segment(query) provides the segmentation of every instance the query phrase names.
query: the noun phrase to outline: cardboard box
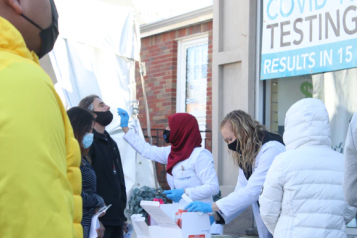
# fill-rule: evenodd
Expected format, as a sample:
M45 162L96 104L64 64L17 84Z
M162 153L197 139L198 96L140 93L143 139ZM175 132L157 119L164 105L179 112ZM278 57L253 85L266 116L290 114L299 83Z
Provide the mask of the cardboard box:
M188 213L182 213L182 230L174 221L174 215L178 210L184 208L185 204L168 204L160 205L159 202L151 201L142 201L140 204L143 209L149 214L152 219L158 224L149 226L146 224L145 219L141 214L132 215L131 219L136 233L138 238L211 238L211 229L210 222L208 214Z

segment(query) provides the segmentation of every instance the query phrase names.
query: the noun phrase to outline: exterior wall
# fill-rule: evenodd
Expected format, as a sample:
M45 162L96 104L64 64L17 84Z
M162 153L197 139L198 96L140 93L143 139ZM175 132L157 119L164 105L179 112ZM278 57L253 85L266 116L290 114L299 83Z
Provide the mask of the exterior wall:
M206 32L209 34L209 44L207 90L207 130L211 130L212 126L212 40L213 36L212 31L212 21L199 24L180 29L167 32L147 37L141 39L141 56L142 62L145 62L147 74L145 77L145 85L150 112L150 120L152 129L153 143L158 143L159 146L165 146L162 138L162 132L154 129L165 129L168 125L168 117L176 112L176 101L177 67L178 45L176 39ZM157 163L157 170L159 183L164 189L168 189L166 178L165 166ZM143 94L139 72L138 69L136 73L137 93L137 98L139 102L143 102ZM143 103L139 107L139 118L141 122L142 128L147 128L147 123L145 109ZM206 148L212 149L212 133L207 133L207 137L206 144ZM156 135L158 135L159 141L157 140ZM144 129L144 134L148 133Z
M257 0L215 0L213 14L214 23L213 28L213 63L212 67L213 73L212 83L213 95L213 122L212 126L213 136L213 153L216 169L220 184L220 188L223 196L226 196L234 190L237 181L238 173L238 169L229 158L226 144L221 137L219 129L219 123L226 114L233 110L240 109L245 111L254 116L255 116L255 109L256 65L256 51ZM247 228L253 227L253 222L251 209L249 208L229 225L225 227L225 232L233 234L244 234Z

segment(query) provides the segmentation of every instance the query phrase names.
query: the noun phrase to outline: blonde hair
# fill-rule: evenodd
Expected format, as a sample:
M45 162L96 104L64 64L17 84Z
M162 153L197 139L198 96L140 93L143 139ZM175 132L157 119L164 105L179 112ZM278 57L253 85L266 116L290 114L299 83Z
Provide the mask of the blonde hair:
M261 139L263 136L263 131L265 131L265 127L255 120L247 113L241 110L235 110L226 115L224 119L220 122L220 130L229 122L232 131L237 139L238 144L237 147L240 146L241 154L234 152L232 154L234 162L240 166L246 171L248 168L252 168L255 162L256 157L258 154L262 145Z

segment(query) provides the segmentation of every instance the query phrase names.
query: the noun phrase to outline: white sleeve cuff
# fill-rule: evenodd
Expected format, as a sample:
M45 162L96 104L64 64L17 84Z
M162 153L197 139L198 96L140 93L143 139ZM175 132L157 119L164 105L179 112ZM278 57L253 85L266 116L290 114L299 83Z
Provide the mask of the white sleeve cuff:
M185 188L184 190L186 195L192 199L194 202L195 200L192 196L192 189L194 188Z

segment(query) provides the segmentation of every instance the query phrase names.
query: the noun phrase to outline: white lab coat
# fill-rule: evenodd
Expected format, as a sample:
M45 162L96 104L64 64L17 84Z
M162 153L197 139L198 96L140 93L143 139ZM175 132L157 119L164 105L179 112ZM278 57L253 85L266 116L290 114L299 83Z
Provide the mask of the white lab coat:
M185 193L194 201L201 201L209 203L213 202L212 196L218 194L219 190L219 185L214 166L212 153L207 150L202 148L195 148L190 157L183 161L176 164L172 170L172 180L169 182L171 189L185 189ZM136 134L134 130L130 129L128 133L122 138L135 150L144 157L162 164L167 164L169 155L171 151L171 146L163 147L152 146ZM185 202L182 198L180 202Z
M260 215L258 203L257 203L268 171L275 157L285 151L285 146L277 141L269 141L263 145L257 156L253 172L248 182L242 169L239 169L238 181L234 192L222 199L216 202L222 216L227 224L240 214L248 207L252 205L254 217L256 222L260 238L271 238L272 236L269 232L264 224Z

